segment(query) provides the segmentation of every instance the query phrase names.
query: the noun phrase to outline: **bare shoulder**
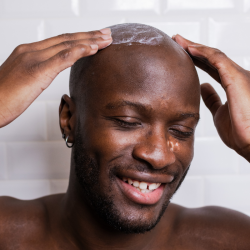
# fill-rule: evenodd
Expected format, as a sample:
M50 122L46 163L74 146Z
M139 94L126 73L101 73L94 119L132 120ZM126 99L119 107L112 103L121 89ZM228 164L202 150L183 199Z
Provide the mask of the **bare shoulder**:
M48 196L33 200L20 200L15 198L9 197L0 197L0 249L10 249L9 246L17 246L14 248L10 248L11 249L19 249L19 244L24 245L32 242L34 243L46 238L50 222L50 218L47 204L47 200L53 200L53 196Z
M232 250L237 249L250 249L250 217L237 211L225 208L214 206L210 206L198 208L187 208L173 204L172 209L176 211L175 222L175 233L177 233L179 240L183 243L189 243L190 245L195 244L189 249L195 249L196 245L200 249L228 249Z

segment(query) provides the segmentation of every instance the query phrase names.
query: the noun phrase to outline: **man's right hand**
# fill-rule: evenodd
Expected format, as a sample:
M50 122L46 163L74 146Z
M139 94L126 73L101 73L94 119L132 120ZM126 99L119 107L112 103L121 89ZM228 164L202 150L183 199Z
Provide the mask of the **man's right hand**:
M9 57L0 67L0 128L10 123L25 111L28 107L51 83L60 72L67 68L72 66L78 59L95 54L98 50L106 47L111 44L112 40L111 35L111 30L107 28L99 31L84 32L69 34L64 34L35 43L19 45L12 53Z

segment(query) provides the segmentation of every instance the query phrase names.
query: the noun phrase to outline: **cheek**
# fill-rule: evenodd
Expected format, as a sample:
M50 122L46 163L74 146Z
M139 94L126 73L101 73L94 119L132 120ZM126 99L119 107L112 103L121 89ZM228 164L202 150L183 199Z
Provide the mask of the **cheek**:
M124 131L117 130L113 128L103 126L101 127L91 128L86 131L85 144L91 154L94 154L100 164L108 162L117 157L122 156L129 153L129 151L132 147L133 143L135 140L135 134Z
M185 171L189 166L193 158L194 152L194 140L192 139L190 139L186 141L172 141L173 151L175 155L177 160L182 164L183 171Z

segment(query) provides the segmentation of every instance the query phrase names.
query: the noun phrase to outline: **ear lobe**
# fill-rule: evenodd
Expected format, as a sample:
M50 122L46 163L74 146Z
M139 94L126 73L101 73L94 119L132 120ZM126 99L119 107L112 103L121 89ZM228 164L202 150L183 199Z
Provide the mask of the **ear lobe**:
M69 137L68 138L68 142L73 143L74 141L75 120L75 106L73 101L69 96L65 95L61 98L61 101L59 109L59 119L60 127L62 134L65 134L65 138Z

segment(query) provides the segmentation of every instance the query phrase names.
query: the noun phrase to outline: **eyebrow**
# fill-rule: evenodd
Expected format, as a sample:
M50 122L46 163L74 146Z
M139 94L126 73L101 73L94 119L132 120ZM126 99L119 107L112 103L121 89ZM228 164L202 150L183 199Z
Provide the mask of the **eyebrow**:
M120 107L128 106L133 107L139 110L146 111L150 112L148 111L152 110L151 106L136 102L132 102L124 100L119 100L121 101L111 102L109 103L104 107L109 110L121 108Z
M136 102L132 102L124 100L118 100L120 101L111 102L106 105L105 108L109 110L116 109L121 108L119 107L129 106L137 109L138 110L146 112L152 112L152 108L150 105L146 105L141 103ZM199 121L200 117L199 113L190 112L186 112L178 111L177 114L178 119L184 120L189 118L193 118L198 121Z

